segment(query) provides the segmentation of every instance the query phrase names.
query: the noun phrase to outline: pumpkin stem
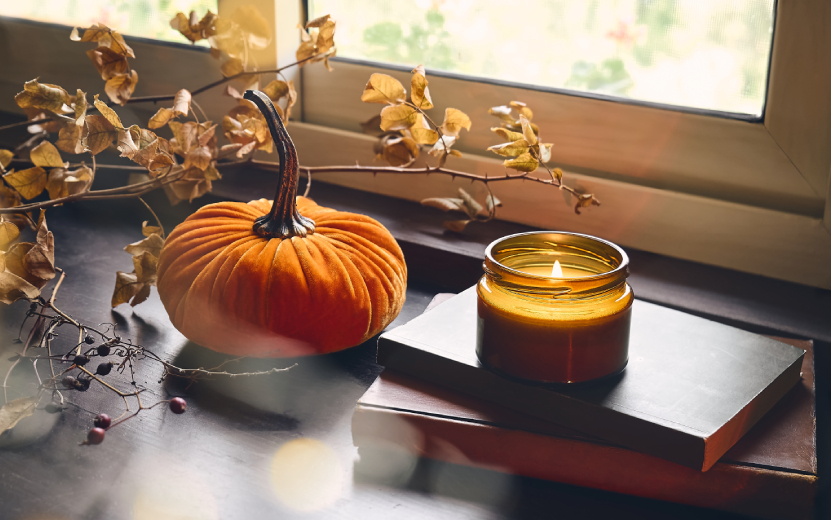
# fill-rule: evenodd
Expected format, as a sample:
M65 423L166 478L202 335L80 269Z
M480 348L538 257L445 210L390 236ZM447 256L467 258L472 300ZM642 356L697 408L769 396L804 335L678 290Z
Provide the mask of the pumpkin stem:
M279 156L279 183L271 210L268 214L255 220L253 227L254 233L270 238L289 238L295 236L304 237L315 232L315 222L303 216L298 212L296 204L296 196L298 180L298 161L296 149L287 131L270 98L261 91L247 90L244 94L243 98L254 103L264 116L269 128Z

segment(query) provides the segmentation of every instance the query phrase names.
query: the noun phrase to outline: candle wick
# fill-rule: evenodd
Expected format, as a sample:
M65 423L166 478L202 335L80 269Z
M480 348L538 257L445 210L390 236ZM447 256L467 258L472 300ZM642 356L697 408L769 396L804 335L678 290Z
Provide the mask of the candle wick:
M560 264L558 260L555 260L555 263L553 264L552 269L551 276L557 278L564 278L563 272Z

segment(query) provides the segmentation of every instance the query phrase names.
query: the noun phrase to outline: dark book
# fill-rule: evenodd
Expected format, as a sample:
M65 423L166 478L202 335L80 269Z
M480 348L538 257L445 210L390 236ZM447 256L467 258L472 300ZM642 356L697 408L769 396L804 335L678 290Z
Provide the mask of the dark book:
M786 343L638 300L633 307L628 366L617 379L566 388L516 382L493 373L481 365L475 353L477 318L475 288L471 288L379 338L378 363L390 369L575 430L612 444L672 461L704 472L712 466L798 381L805 351Z
M779 520L811 518L818 480L817 474L814 383L812 343L808 341L782 340L807 350L802 366L803 378L774 407L706 473L613 445L567 428L386 369L358 402L352 421L353 440L361 455L356 471L372 476L393 466L408 457L425 457L509 473L643 497Z

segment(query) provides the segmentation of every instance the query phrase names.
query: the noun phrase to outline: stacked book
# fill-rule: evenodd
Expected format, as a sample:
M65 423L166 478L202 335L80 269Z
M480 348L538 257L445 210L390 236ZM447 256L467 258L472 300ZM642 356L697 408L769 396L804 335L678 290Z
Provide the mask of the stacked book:
M810 518L817 484L815 438L813 356L810 342L768 338L637 300L633 312L629 366L617 380L570 388L531 385L502 378L482 367L475 356L476 294L470 290L451 298L441 294L421 317L380 336L378 360L386 369L359 402L353 420L353 439L360 452L391 447L416 455L588 487L769 518Z

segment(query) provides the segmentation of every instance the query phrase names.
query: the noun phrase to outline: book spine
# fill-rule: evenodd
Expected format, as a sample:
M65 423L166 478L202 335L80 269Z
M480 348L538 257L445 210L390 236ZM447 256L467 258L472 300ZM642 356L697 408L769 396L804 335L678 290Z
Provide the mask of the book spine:
M353 441L363 458L373 449L394 447L412 455L573 485L749 515L775 520L812 518L812 507L817 484L816 476L723 463L718 463L705 473L654 457L611 446L502 428L495 426L368 406L359 403L352 421Z

